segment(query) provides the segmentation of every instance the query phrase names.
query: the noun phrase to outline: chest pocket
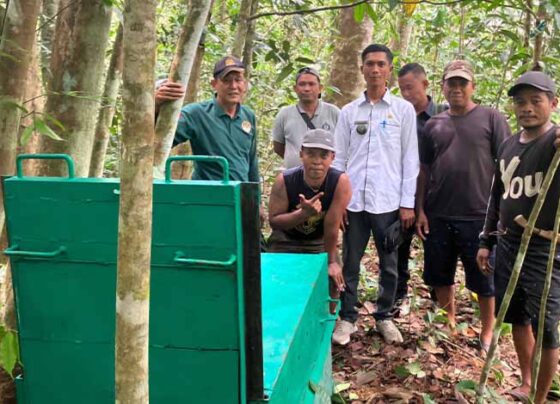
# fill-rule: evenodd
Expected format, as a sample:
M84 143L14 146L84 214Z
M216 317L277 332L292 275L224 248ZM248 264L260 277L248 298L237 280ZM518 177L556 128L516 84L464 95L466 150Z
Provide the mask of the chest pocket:
M373 124L376 125L377 132L379 135L379 140L381 143L390 147L393 149L400 149L401 141L402 128L400 122L394 119L383 119L381 120L375 120Z

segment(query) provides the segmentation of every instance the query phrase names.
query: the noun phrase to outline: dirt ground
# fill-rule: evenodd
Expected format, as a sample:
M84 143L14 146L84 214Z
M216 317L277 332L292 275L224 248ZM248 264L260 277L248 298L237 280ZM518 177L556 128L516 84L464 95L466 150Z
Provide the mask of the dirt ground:
M485 358L476 345L480 327L477 314L478 308L476 297L462 287L458 287L458 314L456 335L450 335L444 313L433 304L428 289L424 286L421 278L423 257L421 248L415 244L409 264L411 279L409 290L409 299L396 322L403 335L404 343L398 346L386 345L375 329L375 322L371 315L375 309L373 302L377 288L378 263L374 249L370 247L363 262L360 296L361 307L357 333L353 335L350 344L345 347L333 346L333 372L339 395L334 401L356 404L367 403L467 403L474 402L473 384L478 382ZM499 354L494 364L488 384L494 396L485 402L513 402L507 392L518 385L520 379L509 326L505 326L499 345Z

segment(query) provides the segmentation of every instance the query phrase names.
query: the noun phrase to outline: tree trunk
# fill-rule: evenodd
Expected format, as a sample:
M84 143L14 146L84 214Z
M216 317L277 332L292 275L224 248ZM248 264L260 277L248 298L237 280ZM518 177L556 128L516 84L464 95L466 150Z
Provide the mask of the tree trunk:
M247 22L247 30L245 43L243 49L243 62L245 65L245 76L247 79L250 77L252 66L253 46L255 35L255 28L256 20L252 20ZM258 7L258 0L253 0L251 6L250 15L256 14Z
M253 0L241 0L240 9L238 16L237 26L233 44L232 47L231 54L241 59L244 47L244 46L249 28L249 23L248 18L250 17L251 13L252 4Z
M55 18L58 8L59 0L43 0L42 13L40 20L41 57L41 64L42 80L44 88L48 88L48 83L50 80L51 76L49 67L55 27Z
M326 100L335 104L341 107L358 97L364 86L364 82L363 77L360 71L361 61L361 52L369 43L371 39L373 31L373 23L370 18L365 18L361 23L357 23L354 19L354 12L353 8L347 8L340 11L338 19L339 34L336 38L330 78L330 85L337 88L341 94L334 93L326 97Z
M548 17L547 14L544 1L540 2L537 13L537 17L535 21L535 29L536 33L533 54L533 65L532 70L536 70L541 71L542 67L540 63L542 59L543 51L543 37L547 22Z
M76 175L83 177L88 175L92 152L96 119L99 105L100 87L104 64L104 59L111 17L111 8L106 6L104 0L60 0L60 13L57 20L51 58L51 68L52 78L49 84L49 93L45 110L46 115L56 118L64 127L60 134L64 141L58 141L47 138L43 139L44 152L70 154L76 163ZM66 175L66 165L56 161L41 163L41 175L60 176Z
M95 137L92 153L89 175L91 177L102 177L106 152L110 136L110 130L115 111L115 105L122 79L123 59L123 27L120 23L114 43L110 62L107 73L102 103L99 113L96 126Z
M412 31L412 26L410 23L410 17L405 14L399 14L397 28L398 38L395 38L390 41L389 47L394 54L398 55L398 59L402 62L406 61L408 51L409 43ZM395 80L395 74L391 75L389 87L393 87Z
M154 119L154 80L156 41L155 24L157 0L127 0L124 11L123 125L123 150L121 158L121 191L119 213L118 265L116 307L116 402L122 404L141 404L149 402L148 366L150 266L152 223L152 211Z
M211 0L192 0L189 12L182 29L174 59L171 66L169 77L172 81L186 84L189 79L195 55L210 8ZM182 104L182 99L177 101L164 103L160 108L156 126L156 135L154 157L154 166L163 174L165 162L170 152Z
M12 175L15 170L15 162L18 134L20 126L21 110L18 108L22 103L26 87L26 82L31 64L35 39L35 31L41 3L40 0L13 0L8 3L5 24L0 42L0 90L0 94L5 102L0 103L0 175ZM4 209L2 192L0 189L0 232L4 225Z

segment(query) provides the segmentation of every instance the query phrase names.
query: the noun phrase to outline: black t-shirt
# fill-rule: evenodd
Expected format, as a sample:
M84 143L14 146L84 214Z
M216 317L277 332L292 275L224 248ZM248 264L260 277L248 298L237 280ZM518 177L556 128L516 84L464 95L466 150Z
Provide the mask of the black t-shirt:
M288 213L299 209L299 195L303 194L307 200L321 192L325 193L320 199L322 205L322 209L321 213L310 217L304 222L292 229L283 231L287 236L293 239L302 240L315 240L323 238L324 231L323 226L324 218L332 202L338 181L342 172L333 168L329 168L325 180L318 191L314 191L310 186L305 183L303 165L286 170L283 174L286 189L289 203Z
M448 110L431 118L426 124L423 131L423 140L420 145L420 157L421 163L429 166L430 171L424 208L428 216L454 220L484 220L490 192L498 147L504 139L512 134L504 116L497 110L481 106L477 106L465 115L460 116L450 115Z
M522 215L528 219L556 149L554 143L556 126L538 138L527 143L520 143L520 133L506 140L499 148L494 181L484 229L484 235L491 235L497 230L502 233L515 237L520 237L523 232L523 228L515 223L515 216ZM560 169L555 175L544 204L536 223L536 227L543 230L552 230L560 196ZM533 241L541 240L545 243L551 243L547 240L533 237Z

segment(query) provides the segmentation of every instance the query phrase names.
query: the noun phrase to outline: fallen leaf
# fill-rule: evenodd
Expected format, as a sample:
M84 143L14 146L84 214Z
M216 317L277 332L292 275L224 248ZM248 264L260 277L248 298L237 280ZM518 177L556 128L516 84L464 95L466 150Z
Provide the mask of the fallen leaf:
M356 380L357 385L360 386L367 384L371 382L377 378L377 374L375 371L371 370L372 371L362 372L358 373Z

